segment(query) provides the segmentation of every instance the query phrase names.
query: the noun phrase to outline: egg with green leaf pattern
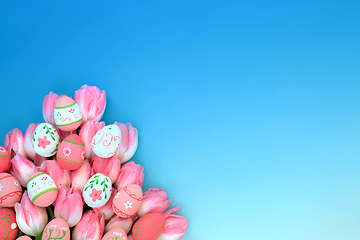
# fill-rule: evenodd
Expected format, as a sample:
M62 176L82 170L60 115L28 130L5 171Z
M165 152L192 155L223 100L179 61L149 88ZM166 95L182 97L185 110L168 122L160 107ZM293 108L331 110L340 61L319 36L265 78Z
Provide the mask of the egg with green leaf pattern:
M83 197L86 204L91 207L96 208L104 206L109 200L111 195L112 187L111 179L103 174L99 173L97 173L92 176L87 182L84 187L83 192Z

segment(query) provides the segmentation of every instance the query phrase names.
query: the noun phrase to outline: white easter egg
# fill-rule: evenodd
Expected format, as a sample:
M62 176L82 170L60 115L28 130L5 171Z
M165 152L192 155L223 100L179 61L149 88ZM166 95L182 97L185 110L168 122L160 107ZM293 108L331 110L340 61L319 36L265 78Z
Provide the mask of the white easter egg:
M97 173L90 178L85 185L83 191L83 197L86 204L91 207L96 208L104 206L109 200L111 195L112 187L111 179L108 177L100 173Z
M118 148L121 142L122 137L120 128L116 125L108 125L98 131L92 139L91 144L92 149L95 154L100 157L104 158L108 158L113 156Z
M60 138L56 129L54 126L48 123L40 123L36 128L33 134L32 142L35 152L41 156L45 157L49 157L53 155L57 152L60 141Z

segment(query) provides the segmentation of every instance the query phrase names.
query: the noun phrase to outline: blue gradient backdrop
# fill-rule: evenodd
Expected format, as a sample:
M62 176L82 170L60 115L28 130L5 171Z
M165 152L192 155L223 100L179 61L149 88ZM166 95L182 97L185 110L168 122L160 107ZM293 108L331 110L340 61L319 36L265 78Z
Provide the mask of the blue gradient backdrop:
M360 240L360 234L360 38L360 1L190 1L186 0L172 1L19 1L0 2L0 70L2 115L0 128L1 146L6 133L16 127L25 132L28 124L42 122L42 98L51 91L72 96L84 84L95 85L107 92L107 106L103 119L108 124L118 121L132 123L139 131L139 148L133 159L145 168L144 191L150 187L164 188L173 200L171 207L182 206L180 213L189 219L189 228L183 240L243 239L248 240Z

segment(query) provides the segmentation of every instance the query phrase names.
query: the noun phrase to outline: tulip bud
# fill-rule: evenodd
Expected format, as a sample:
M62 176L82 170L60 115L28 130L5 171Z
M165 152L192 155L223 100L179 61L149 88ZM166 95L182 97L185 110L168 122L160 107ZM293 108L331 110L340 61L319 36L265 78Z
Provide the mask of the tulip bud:
M105 228L105 232L107 232L115 228L120 228L124 229L127 234L129 233L134 222L132 219L133 218L122 218L116 215L114 215L106 225Z
M91 165L93 169L95 174L97 173L101 173L107 175L111 180L112 184L116 181L120 173L120 168L121 164L119 159L115 156L114 156L110 158L102 158L96 155L95 155L91 161Z
M158 188L150 188L145 192L143 196L143 200L140 207L137 212L139 216L140 217L141 217L148 213L153 212L162 213L168 208L171 203L171 199L167 200L167 196L166 192L162 189Z
M85 159L81 166L78 169L71 171L71 186L77 188L81 193L86 183L90 178L92 176L93 172L91 168L90 163Z
M135 153L137 149L138 145L138 133L137 129L133 127L130 123L125 124L123 123L119 123L115 122L114 125L116 125L120 128L122 136L122 140L118 149L117 150L115 154L121 162L122 163L124 163L131 159Z
M89 120L93 120L100 121L101 117L102 117L105 110L106 102L106 92L101 90L95 86L87 86L85 83L79 90L75 91L75 100L81 110L83 117L82 124L84 124Z
M163 214L165 218L165 225L164 230L157 240L178 240L182 238L184 236L188 226L188 221L185 217L173 214L174 213L178 212L180 210L180 206L175 208L171 209L166 212Z
M99 219L98 215L93 211L91 210L87 210L83 215L80 221L75 227L73 230L72 235L72 239L75 240L100 240L104 231L104 225L105 221L104 216L105 215L101 214Z
M132 184L136 184L142 187L144 179L144 169L141 165L137 164L135 164L132 160L121 167L119 176L115 183L115 187L119 190L120 190L125 186Z
M58 196L57 198L55 207L54 212L56 218L62 218L68 223L69 227L72 227L79 223L83 213L83 208L84 204L81 193L78 189L73 187L71 189L67 186L59 186L58 189Z
M26 158L19 154L16 155L16 156L12 158L10 162L11 162L12 165L9 173L19 180L20 184L24 187L27 187L28 180L29 180L35 169L35 164Z
M34 205L31 201L28 196L27 191L25 191L23 195L20 203L16 203L14 207L16 214L16 221L18 226L21 231L28 235L33 236L39 236L45 227L48 221L47 213L45 208Z
M65 170L60 166L56 160L47 160L42 163L42 164L38 169L37 171L43 172L49 175L54 181L57 186L62 185L70 186L71 183L70 178L70 172L69 170Z
M25 151L24 144L24 135L17 127L6 134L5 139L4 147L8 152L11 158L15 156L17 154L19 154L26 158L27 157L28 157Z
M58 99L64 95L59 96L59 95L50 91L50 93L44 97L43 101L43 105L42 109L43 111L43 115L45 122L52 124L54 126L56 126L54 118L54 111L55 105Z
M39 124L39 123L37 124L31 123L28 127L25 134L24 143L24 147L25 151L29 157L33 160L36 166L40 166L47 158L39 155L35 152L32 142L33 134L36 128Z
M101 129L105 126L105 122L99 122L95 120L89 120L91 121L87 121L81 128L79 132L79 136L80 136L84 144L85 148L85 158L88 159L92 159L94 156L95 155L93 151L92 152L91 141L93 137L97 132L97 131Z
M94 212L99 215L99 214L103 213L106 221L113 217L114 213L112 205L114 197L116 193L116 189L114 188L112 188L111 193L111 195L107 203L103 206L99 208L93 208Z

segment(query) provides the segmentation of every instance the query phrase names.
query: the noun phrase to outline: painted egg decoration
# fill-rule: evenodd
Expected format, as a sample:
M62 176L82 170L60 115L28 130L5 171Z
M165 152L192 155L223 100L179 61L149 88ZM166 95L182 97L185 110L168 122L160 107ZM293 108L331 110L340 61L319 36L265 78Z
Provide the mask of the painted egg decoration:
M28 236L22 236L16 239L17 240L33 240Z
M8 172L10 169L11 165L10 160L10 156L8 152L4 147L0 146L0 172Z
M27 192L30 199L36 206L42 207L46 207L52 204L56 199L58 194L58 190L56 186L54 181L48 174L40 172L34 172L30 177L30 178L27 185Z
M82 164L85 158L85 149L84 144L80 137L79 136L75 134L70 134L72 135L67 136L61 143L57 152L57 161L62 168L66 170L74 170L80 167Z
M13 207L16 203L20 201L22 194L22 189L17 179L10 174L6 173L0 173L0 206L5 207Z
M155 240L160 236L163 231L165 224L165 220L164 216L160 213L148 213L139 219L134 225L132 229L132 234L134 239L137 240L145 240L150 239Z
M0 209L0 239L6 239L11 240L15 239L16 235L18 231L18 227L16 221L16 215L14 211L12 209L8 208L4 208Z
M90 178L85 185L83 191L83 196L85 203L89 206L94 208L98 208L104 206L109 200L111 195L112 187L111 179L103 174L99 173L97 173Z
M42 240L59 239L66 240L70 240L70 231L69 227L67 223L64 219L60 218L55 218L48 223L45 228L42 235Z
M112 206L114 211L116 215L123 218L127 218L135 214L139 208L142 202L143 194L142 190L140 186L135 184L131 184L122 188L114 197Z
M54 126L48 123L40 123L36 128L33 134L32 142L35 152L41 156L45 157L49 157L54 155L57 152L60 141L60 138L56 129Z
M101 240L127 240L127 235L124 229L120 228L114 228L109 231L103 236Z
M109 125L104 127L97 132L92 139L91 144L92 149L94 153L98 156L102 158L108 158L113 156L118 148L121 142L122 137L120 128L116 125Z
M61 130L66 131L72 131L76 129L81 125L82 119L82 114L80 109L77 103L71 98L67 96L63 96L58 99L58 100L55 105L54 112L54 117L55 123Z

